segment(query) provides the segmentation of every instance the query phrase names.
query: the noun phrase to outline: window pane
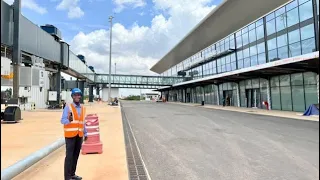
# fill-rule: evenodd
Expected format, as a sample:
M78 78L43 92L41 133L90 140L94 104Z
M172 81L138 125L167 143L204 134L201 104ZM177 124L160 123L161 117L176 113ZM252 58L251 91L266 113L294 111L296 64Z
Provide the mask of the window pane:
M258 61L257 56L251 56L251 66L254 66L258 64Z
M256 28L257 40L262 39L260 38L264 38L264 27L262 26L260 26Z
M230 42L230 49L235 49L235 42L236 41L232 40Z
M275 20L270 20L272 21L267 22L266 27L267 25L267 35L268 35L272 34L276 32L275 27Z
M318 96L317 90L317 86L315 85L305 85L305 97L306 105L307 109L310 105L314 104L318 104L318 100L317 96Z
M272 50L277 48L276 40L277 42L276 38L274 38L269 40L268 41L268 50Z
M290 86L290 75L283 75L279 77L280 82L280 86Z
M250 58L245 58L244 61L244 67L247 68L245 67L250 67Z
M231 70L236 70L236 62L232 62L234 63L231 63Z
M253 23L249 25L249 30L255 29L255 23Z
M275 13L276 17L283 14L284 12L285 14L285 7L281 7L281 8L275 11Z
M296 42L298 43L291 44L289 47L289 57L293 57L296 56L301 55L301 46L300 42Z
M277 39L277 47L281 47L287 45L288 44L287 41L287 34L283 34L285 35L278 36Z
M281 110L280 94L280 90L279 87L273 87L271 88L271 92L272 108L274 110Z
M244 33L242 36L243 46L247 45L249 43L248 34L249 33Z
M227 64L231 62L230 60L230 56L226 56L226 62Z
M289 38L289 44L290 44L300 41L300 33L299 35L300 31L298 28L297 30L289 32L288 34Z
M312 38L310 39L309 39L302 41L302 54L306 54L308 53L315 52L316 48L315 47L315 40L316 39Z
M286 10L288 11L298 6L298 2L299 1L295 0L294 1L286 5Z
M303 85L303 74L301 73L294 73L296 74L292 74L291 77L291 85Z
M304 4L299 6L300 16L300 22L301 22L308 19L313 17L313 10L312 1L310 1Z
M266 16L266 20L268 21L274 18L275 16L274 17L274 12L270 13L270 14Z
M251 46L250 49L250 56L258 54L257 53L257 47L254 45L255 46Z
M256 27L261 26L259 25L263 25L263 19L262 18L260 19L256 22Z
M303 72L304 80L304 84L307 85L316 85L317 81L316 83L316 73L310 72L305 72L304 74Z
M291 88L289 87L280 87L281 93L281 100L282 110L292 111L292 105L291 92Z
M243 59L243 54L241 50L237 52L237 58L239 59Z
M265 52L265 43L264 42L257 45L258 52L259 54Z
M283 15L278 16L276 19L277 32L282 30L286 28L287 27L286 22L286 14L281 14Z
M262 53L258 55L258 62L259 64L263 64L266 63L266 57L265 53Z
M237 48L242 47L242 37L240 36L236 38L237 44Z
M289 47L285 46L278 49L278 56L281 60L282 59L288 58L288 48Z
M256 41L256 30L254 29L250 31L249 34L249 40L251 44L253 42Z
M287 26L289 27L298 23L299 23L299 17L298 8L296 8L287 12Z
M238 69L244 68L243 67L243 60L238 60Z
M310 0L299 0L299 5L300 5Z
M243 56L244 58L249 57L249 48L245 48L247 49L243 50Z
M249 32L248 31L248 27L244 27L242 30L242 34Z
M277 60L278 56L277 55L277 49L269 51L268 55L269 57L269 62Z
M271 77L270 81L271 85L271 87L278 87L279 85L279 76L274 76L276 77Z
M314 37L315 34L314 29L314 24L311 24L307 26L301 28L301 40L304 40L309 38Z
M303 86L292 86L292 99L293 107L293 111L300 112L306 111L305 110L305 103L304 94L304 90Z
M230 55L231 61L231 62L235 62L236 60L235 53L233 53Z

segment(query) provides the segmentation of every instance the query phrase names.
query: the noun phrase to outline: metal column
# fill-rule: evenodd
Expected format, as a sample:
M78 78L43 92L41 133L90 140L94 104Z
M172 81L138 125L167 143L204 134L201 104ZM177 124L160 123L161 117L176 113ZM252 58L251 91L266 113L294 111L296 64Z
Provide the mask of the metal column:
M84 96L84 85L85 81L81 80L79 81L78 82L78 86ZM84 101L84 97L82 97L80 101L80 103L83 103Z
M54 74L54 79L56 83L55 88L56 93L57 91L57 103L60 103L60 99L61 87L61 69L59 68L57 73Z
M13 98L18 99L19 97L19 81L20 75L19 75L21 59L20 39L19 34L20 30L20 24L21 4L21 0L15 0L14 3L13 21L14 21L13 40L13 48L12 46L13 52L12 56L13 58L13 75L14 73L13 82Z
M89 85L89 102L93 102L94 97L93 92L93 85Z

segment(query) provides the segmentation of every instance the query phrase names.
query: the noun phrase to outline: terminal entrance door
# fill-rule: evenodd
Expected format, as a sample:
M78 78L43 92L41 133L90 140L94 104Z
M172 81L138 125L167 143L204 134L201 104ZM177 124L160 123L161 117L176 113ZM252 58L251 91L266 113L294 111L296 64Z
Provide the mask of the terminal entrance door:
M225 103L225 106L233 106L233 91L231 90L225 90L227 91L223 91L223 95Z
M248 108L259 108L260 106L260 100L261 102L260 93L260 89L258 88L254 89L246 89L246 95L247 103L246 103Z

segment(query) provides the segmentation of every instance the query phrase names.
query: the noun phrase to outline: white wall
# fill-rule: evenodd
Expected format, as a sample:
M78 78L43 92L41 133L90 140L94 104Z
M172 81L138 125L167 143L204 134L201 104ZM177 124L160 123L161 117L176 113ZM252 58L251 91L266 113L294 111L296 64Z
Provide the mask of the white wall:
M104 101L108 101L108 88L102 88L101 97L103 102ZM111 88L111 98L118 97L119 97L119 88Z

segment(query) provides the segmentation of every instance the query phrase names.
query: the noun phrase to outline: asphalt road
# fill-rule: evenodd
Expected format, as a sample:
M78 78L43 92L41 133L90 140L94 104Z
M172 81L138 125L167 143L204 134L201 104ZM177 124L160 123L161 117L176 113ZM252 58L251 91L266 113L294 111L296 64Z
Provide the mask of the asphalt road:
M256 115L243 113L209 109L165 103L143 102L122 102L124 111L131 126L147 169L152 180L314 180L319 179L319 122L314 122Z

